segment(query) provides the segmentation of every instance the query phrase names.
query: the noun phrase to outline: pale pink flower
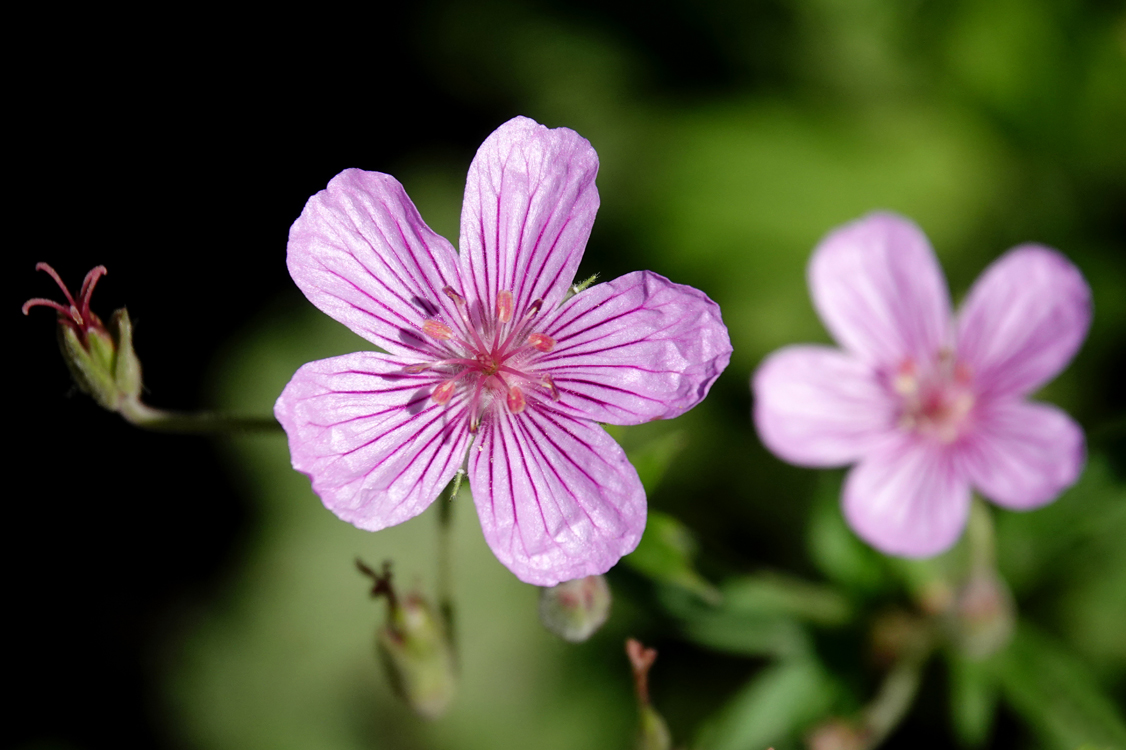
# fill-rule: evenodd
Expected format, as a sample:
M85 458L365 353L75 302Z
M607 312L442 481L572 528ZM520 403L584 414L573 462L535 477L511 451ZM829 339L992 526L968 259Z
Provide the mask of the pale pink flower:
M854 464L844 484L842 501L846 520L861 537L883 552L912 557L930 556L946 550L959 538L967 519L972 489L1003 507L1024 511L1050 502L1077 479L1085 462L1084 433L1061 409L1025 398L1064 369L1085 339L1092 312L1090 289L1079 271L1057 251L1038 245L1020 245L993 263L974 284L957 317L953 316L944 277L926 237L915 224L894 214L876 213L833 231L816 248L807 273L813 300L822 320L842 349L811 345L790 346L769 355L753 377L755 423L763 442L782 459L804 466L827 467Z
M627 425L677 416L698 403L727 364L732 348L717 305L702 293L649 272L635 272L568 297L599 203L595 182L598 160L589 143L569 129L549 130L528 119L516 117L483 142L469 170L462 214L460 253L426 226L400 184L387 174L347 170L311 199L289 233L288 266L292 277L312 303L388 353L361 352L303 365L279 397L274 412L288 433L294 468L306 473L326 506L347 522L374 532L422 513L464 464L485 538L499 560L525 581L543 586L604 572L637 545L645 525L646 499L637 474L620 447L597 423Z

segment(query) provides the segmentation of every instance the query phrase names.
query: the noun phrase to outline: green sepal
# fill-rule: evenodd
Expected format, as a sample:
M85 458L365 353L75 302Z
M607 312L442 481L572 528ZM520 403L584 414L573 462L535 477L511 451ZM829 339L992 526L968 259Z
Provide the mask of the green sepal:
M122 308L114 312L111 321L111 329L116 342L116 357L113 367L114 381L119 391L124 397L139 399L141 394L142 386L141 366L133 348L131 320L126 309Z
M635 746L637 750L670 750L672 743L671 734L666 723L659 713L649 705L641 706L639 729Z
M102 407L111 410L117 410L120 395L113 375L114 361L114 341L104 329L94 328L88 329L85 344L74 327L59 323L58 334L61 352L74 380L80 389L91 396Z
M415 712L426 718L438 718L446 711L456 692L456 672L454 655L444 627L429 604L419 595L413 594L391 605L387 623L376 632L376 646L394 690Z

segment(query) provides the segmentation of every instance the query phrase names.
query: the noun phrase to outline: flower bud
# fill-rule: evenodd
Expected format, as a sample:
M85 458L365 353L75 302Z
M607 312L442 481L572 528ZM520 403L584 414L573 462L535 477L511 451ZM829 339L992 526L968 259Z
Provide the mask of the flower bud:
M393 689L415 712L426 718L438 718L446 711L456 692L456 671L453 651L443 621L422 595L414 591L401 600L391 586L390 564L385 562L382 574L377 573L358 560L357 567L374 581L372 597L384 596L388 604L388 620L376 632L376 649L385 667Z
M995 653L1008 644L1014 629L1016 617L1013 598L1006 584L992 568L983 568L973 572L958 593L953 610L953 637L961 652L971 660L983 659Z
M816 726L806 737L806 745L809 750L864 750L868 744L866 732L854 724L838 718L832 718Z
M64 294L68 305L41 298L31 299L24 304L22 310L25 315L35 306L50 307L58 312L58 340L63 357L78 387L93 397L97 403L108 410L121 411L125 403L139 400L141 389L141 367L132 345L132 326L127 312L123 307L114 313L108 329L90 307L90 299L97 282L106 272L105 266L98 266L87 274L76 301L52 267L40 262L36 267L52 276Z
M608 584L603 575L595 575L564 582L542 590L539 609L541 622L551 632L568 642L581 642L586 640L604 624L609 615L612 597Z

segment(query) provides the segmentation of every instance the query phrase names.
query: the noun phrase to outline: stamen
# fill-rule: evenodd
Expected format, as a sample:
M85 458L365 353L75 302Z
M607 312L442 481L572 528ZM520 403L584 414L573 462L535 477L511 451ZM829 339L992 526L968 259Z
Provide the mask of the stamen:
M537 299L532 302L524 316L525 321L529 320L538 314L543 304L543 299Z
M526 402L520 387L514 385L509 390L507 397L507 406L510 412L515 415L521 413L526 408Z
M432 319L428 319L423 324L422 329L425 334L435 339L442 340L447 340L453 337L453 332L451 328L440 321Z
M496 317L499 322L506 323L511 320L514 306L514 299L512 293L507 290L502 290L498 292L496 302Z
M552 376L549 374L544 374L542 377L543 384L548 388L552 401L557 402L560 400L560 394L558 389L554 383Z
M432 363L420 363L404 367L403 372L407 374L419 374L425 372L430 369Z
M918 393L919 384L914 361L908 357L901 365L892 380L892 386L896 393L905 396Z
M545 334L539 333L531 333L528 338L528 343L534 348L542 352L548 352L552 350L556 342L554 338Z
M443 291L459 308L463 308L467 305L465 299L450 286L444 286Z
M453 394L456 387L456 379L452 379L444 382L432 391L431 400L438 404L443 405L449 401Z

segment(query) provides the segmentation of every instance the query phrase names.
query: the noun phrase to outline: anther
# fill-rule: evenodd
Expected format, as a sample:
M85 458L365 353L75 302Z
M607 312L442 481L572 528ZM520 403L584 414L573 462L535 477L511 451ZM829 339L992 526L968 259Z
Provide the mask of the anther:
M539 333L531 333L528 338L528 343L534 348L542 352L548 352L552 350L556 342L554 338L545 334Z
M514 385L509 390L507 397L507 405L509 412L515 415L522 412L526 406L526 402L520 387Z
M420 363L404 367L404 374L419 374L425 372L430 369L431 365L430 363Z
M464 298L450 286L445 286L442 291L459 307L465 307L466 303Z
M442 340L447 340L453 337L453 332L451 328L438 320L428 319L422 324L422 329L425 334L435 339Z
M444 382L433 390L431 396L431 400L440 405L445 404L450 400L456 387L456 380L452 379Z
M558 402L560 399L560 394L558 389L554 383L553 379L550 374L544 374L542 377L542 381L544 385L549 391L552 401Z
M543 304L543 299L537 299L532 302L524 316L524 320L528 320L538 314Z
M514 299L512 293L507 290L502 290L498 292L496 302L496 317L499 322L506 323L511 320L514 306Z
M916 375L916 369L913 360L908 358L901 364L892 380L892 386L896 393L904 396L916 393L918 389L918 379Z

